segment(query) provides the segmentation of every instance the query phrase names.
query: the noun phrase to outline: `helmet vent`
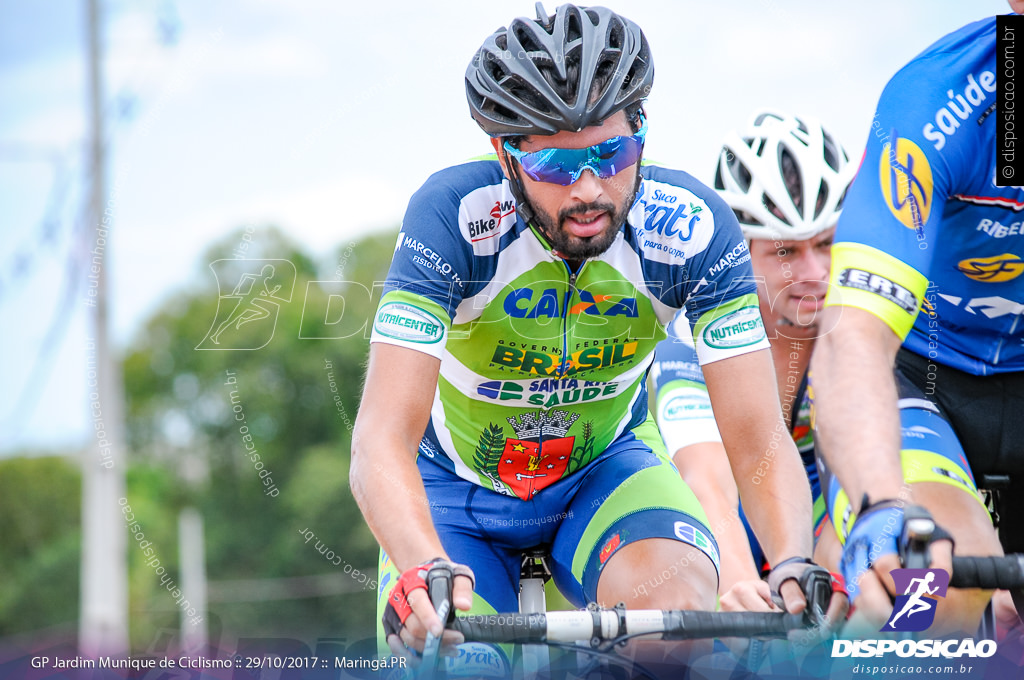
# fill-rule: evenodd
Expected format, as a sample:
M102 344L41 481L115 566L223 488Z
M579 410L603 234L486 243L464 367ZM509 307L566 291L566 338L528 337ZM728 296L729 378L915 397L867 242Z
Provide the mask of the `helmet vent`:
M762 226L762 223L755 217L746 211L734 209L734 213L738 221L742 224L750 226Z
M492 54L486 53L483 56L481 67L487 72L489 77L500 82L504 80L507 76L507 72L503 63Z
M565 40L566 44L579 43L582 39L583 34L582 17L576 12L570 11L565 14ZM599 23L594 17L588 16L592 24Z
M776 120L783 121L783 118L773 113L769 112L765 112L758 115L755 119L754 126L759 127L763 124L765 120L770 118Z
M839 163L839 151L836 142L826 131L823 136L824 155L824 159L827 165L834 171L838 172L840 168Z
M821 214L827 202L829 193L827 185L823 182L819 186L818 194L816 199L815 208L814 219L817 219Z
M530 26L522 22L514 22L510 27L510 32L512 32L522 50L531 61L535 61L537 56L533 53L543 52L543 47L535 38ZM509 49L505 47L502 49Z
M624 45L625 33L621 24L613 24L607 34L607 49L612 50L616 53L622 52Z
M779 144L779 160L781 175L791 202L796 208L798 212L802 214L803 210L803 182L801 172L796 159L792 152L783 144Z
M836 205L835 210L838 212L842 207L846 197L848 190L848 186L843 192L840 197Z
M768 210L770 212L783 223L791 226L790 222L783 213L767 194L762 194L762 199L763 203Z
M735 154L729 153L726 158L731 175L742 191L745 192L749 190L752 180L752 176L747 168L738 158Z

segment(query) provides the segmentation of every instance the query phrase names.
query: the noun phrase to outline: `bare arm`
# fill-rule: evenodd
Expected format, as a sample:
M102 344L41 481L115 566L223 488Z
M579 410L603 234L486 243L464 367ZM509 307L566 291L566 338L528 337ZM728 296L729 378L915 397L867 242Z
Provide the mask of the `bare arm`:
M812 381L815 402L816 446L846 491L855 510L859 508L866 491L874 501L899 497L904 484L900 459L901 434L893 365L901 341L885 323L872 314L858 308L831 306L824 309L821 327L833 329L817 341L812 359Z
M893 375L893 365L901 340L884 322L869 312L854 307L825 307L822 327L833 329L817 341L812 362L812 379L815 403L815 428L816 446L846 491L854 510L860 512L864 493L873 502L897 498L903 504L913 502L911 487L904 484L901 459L901 432L897 390ZM874 625L885 621L891 610L891 596L896 593L890 571L901 566L897 554L882 552L876 556L869 554L871 568L861 573L855 561L843 568L849 586L852 580L859 594L857 601L858 612ZM932 566L951 570L951 544L943 542L931 546Z
M813 536L810 487L798 452L783 421L770 350L765 349L707 364L702 367L713 406L739 492L747 512L748 519L763 548L769 563L774 564L793 556L810 557Z
M758 580L760 576L752 558L750 547L746 532L738 513L739 496L726 453L722 444L716 441L693 444L679 449L673 459L683 478L693 491L705 512L722 555L719 593L724 594L740 581Z
M365 387L353 434L350 481L353 494L372 532L401 573L436 557L448 559L431 519L429 502L415 460L417 449L428 422L440 364L438 359L417 351L375 342L371 347ZM453 645L463 642L462 635L443 628L424 589L415 589L406 598L412 610L399 636L390 636L387 642L395 654L406 654L402 643L422 652L427 630L442 637L444 645ZM469 578L455 577L452 602L458 610L468 611L472 604L472 585Z
M373 534L401 572L434 557L447 557L431 520L426 493L415 462L416 452L428 422L440 364L438 359L413 350L375 342L371 347L365 386L353 433L350 479L353 494Z

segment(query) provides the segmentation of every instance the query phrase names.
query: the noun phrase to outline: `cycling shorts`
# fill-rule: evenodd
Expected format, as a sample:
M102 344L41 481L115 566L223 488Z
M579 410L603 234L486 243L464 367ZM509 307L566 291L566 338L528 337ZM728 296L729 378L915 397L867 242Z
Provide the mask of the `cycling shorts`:
M1007 553L1024 551L1024 525L1017 519L1024 516L1024 417L1024 372L1010 372L984 376L973 375L941 364L902 348L897 357L897 367L911 382L927 392L934 392L930 397L955 432L980 488L988 488L986 477L999 475L1009 477L1008 482L1001 485L998 507L1001 518L998 529L1001 542Z
M666 565L668 569L684 569L690 561L708 558L719 570L719 552L702 508L671 462L651 417L643 424L619 437L600 456L576 473L556 482L530 501L502 495L455 476L423 455L416 460L427 492L432 519L447 554L454 562L470 565L476 576L473 613L517 612L521 555L525 550L546 545L550 555L548 562L556 586L574 606L581 607L597 599L597 585L603 568L616 552L630 543L649 538L668 538L694 546L685 563ZM381 614L398 572L383 554L378 583L378 609Z
M901 457L904 479L908 483L935 482L949 485L973 496L984 506L968 461L958 439L946 417L922 389L910 381L898 366L895 372L897 383L902 434ZM841 487L838 480L820 454L817 461L829 517L841 543L845 543L856 517L846 493Z

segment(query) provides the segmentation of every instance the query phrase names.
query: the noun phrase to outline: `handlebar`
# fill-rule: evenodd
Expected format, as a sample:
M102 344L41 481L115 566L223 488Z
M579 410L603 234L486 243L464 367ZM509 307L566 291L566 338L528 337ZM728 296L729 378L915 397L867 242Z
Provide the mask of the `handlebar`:
M808 627L805 616L782 613L716 612L681 610L627 610L620 608L611 609L594 607L584 611L558 611L545 613L523 614L518 613L456 617L452 627L470 640L482 642L532 644L567 643L588 639L593 647L627 636L656 635L663 640L676 640L723 637L783 637L791 630Z
M732 637L764 638L785 636L790 631L802 628L813 628L813 622L808 616L782 613L734 612L717 612L682 610L633 610L600 608L592 605L588 610L522 614L513 613L456 617L450 626L470 640L482 642L532 644L573 643L579 641L589 641L592 647L628 636L648 635L667 640ZM950 586L958 588L1011 589L1024 588L1024 553L997 557L954 557Z
M995 557L953 557L953 569L950 581L950 587L963 588L1004 589L1010 590L1024 588L1024 553Z
M952 571L949 586L959 588L1006 589L1011 590L1024 588L1024 554L1014 554L1005 556L977 557L953 556ZM929 546L938 531L934 521L930 516L912 516L909 509L901 536L900 545L901 562L905 568L926 568L930 563Z

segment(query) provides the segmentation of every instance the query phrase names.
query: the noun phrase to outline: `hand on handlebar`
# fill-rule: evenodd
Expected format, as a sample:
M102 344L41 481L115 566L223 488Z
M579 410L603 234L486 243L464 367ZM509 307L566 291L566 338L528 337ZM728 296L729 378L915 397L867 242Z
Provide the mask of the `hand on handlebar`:
M730 589L719 598L720 610L728 612L740 612L745 611L760 612L782 611L772 600L770 588L765 581L758 579L737 581Z
M465 641L462 634L444 627L454 616L454 610L468 611L471 607L475 577L468 566L454 563L442 558L435 558L411 568L402 573L391 592L382 620L388 644L395 655L410 657L410 649L422 654L428 633L441 638L442 653L454 654L454 646ZM439 587L438 579L447 581L446 589L450 594L453 607L449 608L448 621L441 621L431 601L430 593Z
M808 558L794 557L782 561L776 565L768 575L767 580L775 604L792 614L804 613L807 620L818 628L826 635L844 621L849 607L849 602L839 576L832 574Z
M840 565L853 606L873 625L883 625L890 616L896 592L890 571L900 568L936 568L952 572L953 538L936 525L925 508L895 500L885 500L870 504L865 496L862 508L845 543Z

